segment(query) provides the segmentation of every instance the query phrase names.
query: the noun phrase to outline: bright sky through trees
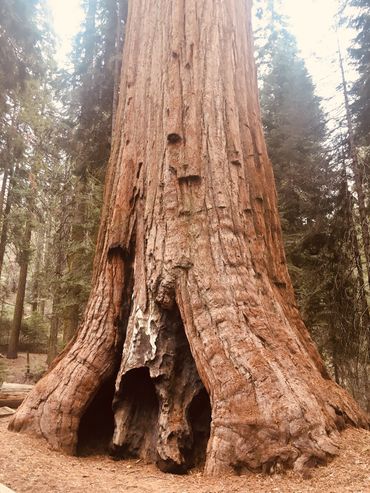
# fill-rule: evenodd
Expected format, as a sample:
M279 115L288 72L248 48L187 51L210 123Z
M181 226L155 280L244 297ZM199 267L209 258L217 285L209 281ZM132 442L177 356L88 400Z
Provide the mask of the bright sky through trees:
M60 65L64 65L68 63L68 54L71 50L71 47L74 35L76 35L80 27L80 25L83 19L83 12L81 6L81 0L47 0L51 10L54 22L54 26L56 34L58 37L58 45L57 60Z
M324 98L327 110L334 110L338 105L338 100L330 102L335 94L337 87L340 83L337 55L337 42L334 27L335 15L338 9L339 0L284 0L282 4L284 11L290 20L290 29L297 39L299 48L316 85L318 95ZM59 38L59 48L57 57L60 65L68 64L68 54L71 49L71 44L73 37L77 32L83 17L81 6L81 0L48 0L54 19L55 32ZM348 30L341 29L340 35L343 54L346 55L346 49L349 44L351 35ZM351 69L347 66L348 76L350 78Z
M303 57L316 86L318 95L326 100L325 106L328 111L332 110L338 106L339 99L335 97L336 89L341 83L340 70L339 71L337 48L338 50L337 37L335 32L336 16L339 6L339 0L284 0L282 4L285 14L289 17L291 30L296 38ZM350 81L354 74L351 66L347 63L347 49L350 45L354 33L342 26L340 30L339 39L346 70L346 75Z

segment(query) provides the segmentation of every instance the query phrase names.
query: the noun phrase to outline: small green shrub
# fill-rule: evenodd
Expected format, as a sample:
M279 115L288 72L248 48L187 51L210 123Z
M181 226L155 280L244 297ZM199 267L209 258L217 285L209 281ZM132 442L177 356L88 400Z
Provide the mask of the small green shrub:
M9 333L10 335L11 323L12 323L10 318L9 318L4 317L0 318L0 346L6 346L8 343Z
M31 370L28 376L30 382L37 383L44 375L46 371L46 366L39 365Z
M49 324L42 315L37 312L33 312L29 317L25 318L22 324L20 340L20 344L30 350L34 350L41 351L45 350L47 345L48 337Z
M5 366L1 358L0 359L0 386L5 379L6 373Z
M42 352L46 351L48 338L49 323L40 313L34 312L22 321L19 344L19 350L23 351ZM9 336L12 324L12 319L3 317L4 318L0 318L0 345L2 349L6 348L9 340Z

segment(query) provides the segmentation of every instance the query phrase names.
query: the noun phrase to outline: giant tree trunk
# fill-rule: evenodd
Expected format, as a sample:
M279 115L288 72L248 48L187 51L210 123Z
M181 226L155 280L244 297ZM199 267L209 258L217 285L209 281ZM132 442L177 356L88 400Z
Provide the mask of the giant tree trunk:
M139 456L155 462L164 470L180 472L205 458L205 472L214 474L226 471L267 470L282 466L299 468L325 460L336 453L335 436L344 425L367 426L367 419L347 393L331 381L297 311L285 259L277 208L273 175L261 130L250 20L250 1L138 0L130 2L116 131L105 191L105 202L96 256L93 287L84 318L77 335L51 372L37 384L10 424L12 429L42 435L52 446L68 453L76 453L80 424L89 412L88 408L105 384L115 378L113 454Z

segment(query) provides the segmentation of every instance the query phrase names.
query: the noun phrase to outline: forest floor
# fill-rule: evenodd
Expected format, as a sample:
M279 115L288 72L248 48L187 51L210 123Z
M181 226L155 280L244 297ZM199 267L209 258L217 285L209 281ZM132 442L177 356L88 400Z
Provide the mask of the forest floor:
M69 457L51 450L44 441L7 431L7 427L10 418L0 418L0 482L11 488L18 493L79 493L85 490L91 493L131 492L142 493L247 493L304 493L309 492L332 493L370 493L370 432L352 429L344 432L341 437L341 454L327 466L313 469L311 479L303 479L301 475L291 472L279 475L269 476L251 474L239 477L207 478L198 471L193 471L185 477L162 473L152 465L145 464L141 461L124 461L116 462L105 455L91 455L87 457ZM25 353L20 353L17 360L2 359L5 370L5 380L10 382L26 383L30 381L26 376L27 359ZM30 354L30 374L36 376L46 368L46 354Z
M47 367L46 360L47 356L46 354L30 353L29 357L30 367L30 376L26 375L27 367L27 353L18 353L18 358L10 360L6 358L1 358L2 376L3 380L9 383L33 383L33 381L38 380Z
M312 479L303 479L300 475L290 472L281 475L267 476L253 474L237 477L208 478L196 471L185 476L178 476L162 473L153 466L135 460L115 462L108 457L103 455L84 457L69 457L49 449L45 441L7 431L9 418L1 418L0 423L0 482L11 488L18 493L79 493L85 491L91 493L109 493L113 492L128 493L266 493L304 493L309 492L332 493L368 493L370 489L370 433L363 430L346 430L341 437L341 454L326 467L322 467L312 470Z

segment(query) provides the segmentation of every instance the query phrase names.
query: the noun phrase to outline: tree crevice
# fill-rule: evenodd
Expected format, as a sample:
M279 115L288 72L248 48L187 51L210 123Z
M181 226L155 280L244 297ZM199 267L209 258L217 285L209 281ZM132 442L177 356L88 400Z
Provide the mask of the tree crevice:
M112 402L114 393L114 389L115 379L111 378L102 385L84 413L80 421L78 430L77 455L84 456L100 453L107 453L113 432L114 426L114 418L112 406Z
M139 358L144 354L143 366L131 369L128 360L123 360L123 364L117 378L114 401L115 427L112 443L112 455L119 458L138 457L148 461L155 462L162 471L182 474L191 468L205 463L207 442L210 434L211 408L209 397L199 377L184 329L180 313L175 301L159 295L161 304L156 303L157 316L145 321L148 332L144 338L142 332L140 336L129 328L126 344L131 345L131 354ZM162 282L162 294L168 291Z

